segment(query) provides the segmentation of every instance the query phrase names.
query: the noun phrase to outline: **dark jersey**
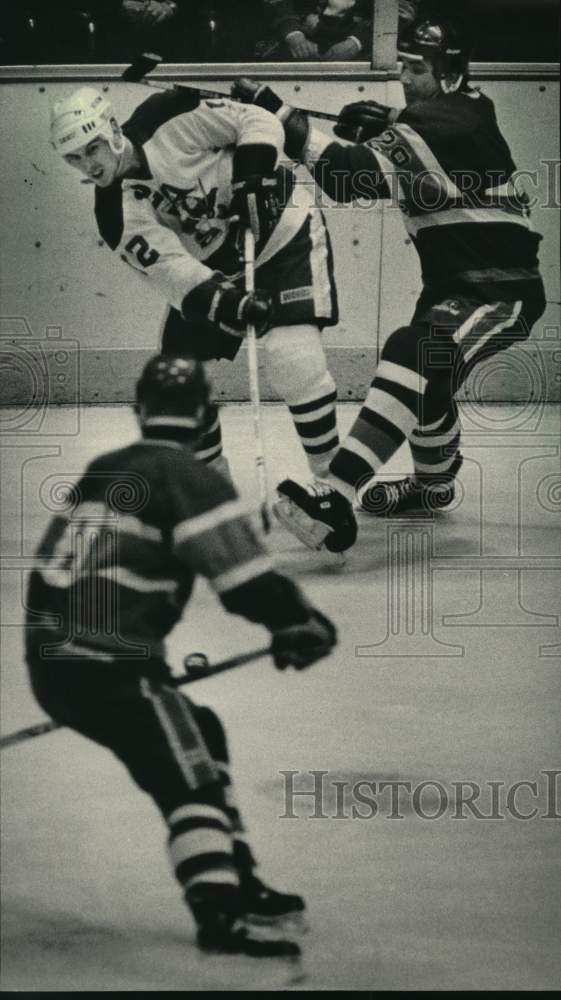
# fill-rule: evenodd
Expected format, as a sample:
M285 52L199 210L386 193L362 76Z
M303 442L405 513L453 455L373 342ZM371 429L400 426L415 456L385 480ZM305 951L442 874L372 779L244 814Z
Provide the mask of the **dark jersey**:
M27 648L29 657L89 656L103 660L146 660L163 655L163 640L181 616L198 575L206 578L226 609L273 629L308 620L307 606L296 585L273 570L271 560L254 532L250 518L228 482L195 459L187 447L168 441L145 440L94 460L69 495L69 511L53 519L37 551L37 563L30 580L27 607Z
M424 282L436 285L457 281L474 286L528 279L537 267L537 248L541 237L532 230L527 197L518 190L512 175L516 169L507 144L499 130L492 101L476 90L442 95L407 107L383 134L361 145L347 146L326 142L324 134L313 130L305 159L319 185L336 201L351 201L356 198L393 197L403 213L404 223L419 254Z

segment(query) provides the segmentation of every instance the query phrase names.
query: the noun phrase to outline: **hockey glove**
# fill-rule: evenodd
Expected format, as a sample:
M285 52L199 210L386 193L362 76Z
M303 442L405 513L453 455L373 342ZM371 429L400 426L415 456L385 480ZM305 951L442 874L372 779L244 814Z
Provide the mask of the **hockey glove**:
M285 627L273 633L272 654L276 669L284 670L287 666L292 666L298 670L304 669L330 653L336 644L337 639L336 629L328 618L315 609L311 609L310 617L307 622Z
M270 328L273 308L272 297L266 292L257 290L251 294L246 293L227 280L220 272L215 272L211 278L197 286L183 298L181 313L187 321L208 322L216 326L224 332L242 338L247 324L254 324L258 338Z
M275 169L277 154L276 148L268 144L247 144L237 148L234 155L232 188L233 196L230 208L230 216L238 218L244 227L250 227L257 243L264 242L270 237L283 211Z
M357 143L362 143L381 134L389 126L392 109L375 101L360 101L345 106L340 113L337 123L334 127L334 133L340 138Z
M305 112L285 105L279 96L267 85L260 84L248 78L242 78L233 84L231 91L231 97L244 103L252 103L264 108L279 117L283 123L285 134L285 142L284 151L289 158L295 161L300 161L308 138L309 130L308 116Z
M248 104L255 104L264 108L274 114L282 107L283 103L280 97L268 86L260 83L249 78L241 78L233 83L230 91L232 99Z

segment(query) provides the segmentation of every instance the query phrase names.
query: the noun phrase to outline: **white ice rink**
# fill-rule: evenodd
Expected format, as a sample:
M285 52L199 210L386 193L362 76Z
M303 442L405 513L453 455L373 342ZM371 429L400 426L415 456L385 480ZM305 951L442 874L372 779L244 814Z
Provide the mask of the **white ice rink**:
M561 986L561 789L552 795L553 769L561 770L559 723L559 461L559 411L546 406L531 426L513 406L462 411L464 441L463 493L455 509L428 522L391 522L360 516L360 540L343 568L307 551L277 527L270 538L281 567L294 574L314 602L336 621L341 639L333 656L302 674L278 673L267 659L188 688L191 697L216 709L227 726L241 804L265 880L307 898L311 928L303 940L307 978L293 990L552 990ZM63 729L2 751L3 991L160 991L281 989L282 974L250 959L207 959L193 947L193 927L164 855L165 830L155 809L108 752ZM28 687L22 655L22 582L27 562L50 515L39 487L53 476L74 478L92 456L134 439L133 413L126 407L83 408L77 434L60 436L76 415L67 409L53 411L48 435L4 437L2 491L3 533L2 729L5 733L42 720ZM179 672L184 653L204 649L213 661L266 643L265 631L224 613L205 585L198 584L187 615L169 642L170 661ZM254 481L250 408L231 404L223 409L226 449L238 487L251 500ZM285 408L269 404L265 413L271 484L289 474L307 478ZM391 788L377 792L378 815L351 819L351 785L364 782L404 781L399 802L390 802ZM281 818L286 811L284 771L291 770L299 788L312 786L311 770L324 771L323 818L313 818L312 798L294 800L295 819ZM496 818L477 820L459 800L461 782L480 786L479 813ZM343 428L348 427L357 407L341 406Z

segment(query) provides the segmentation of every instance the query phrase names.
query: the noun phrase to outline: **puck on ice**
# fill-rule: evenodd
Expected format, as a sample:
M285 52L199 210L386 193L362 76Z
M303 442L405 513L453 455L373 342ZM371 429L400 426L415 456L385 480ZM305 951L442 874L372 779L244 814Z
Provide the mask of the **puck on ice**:
M184 666L186 673L190 675L201 674L205 674L211 672L211 669L208 658L204 653L195 652L184 657Z

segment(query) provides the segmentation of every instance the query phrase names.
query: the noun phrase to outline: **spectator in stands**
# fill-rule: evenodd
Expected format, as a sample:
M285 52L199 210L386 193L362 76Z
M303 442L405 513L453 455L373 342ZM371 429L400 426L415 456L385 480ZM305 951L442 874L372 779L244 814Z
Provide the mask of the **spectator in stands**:
M3 8L0 26L0 64L5 65L36 64L38 60L38 35L35 10L33 4L22 4L7 0Z
M174 43L178 29L178 4L173 0L121 0L119 16L126 40L127 57L135 55L143 51L154 51L161 55L165 61L170 61L175 52Z
M257 54L264 59L288 59L302 61L353 61L359 59L369 59L371 32L371 4L366 0L318 0L263 0L269 12L274 39L269 43L261 43Z
M3 64L38 64L85 63L95 61L96 33L96 17L99 0L59 0L41 3L37 0L21 4L7 0L3 5L0 44Z
M204 63L253 61L258 26L264 22L262 0L200 0L119 0L119 40L112 48L120 47L120 56L116 61L126 61L142 51L156 52L167 62L188 63L193 62Z

